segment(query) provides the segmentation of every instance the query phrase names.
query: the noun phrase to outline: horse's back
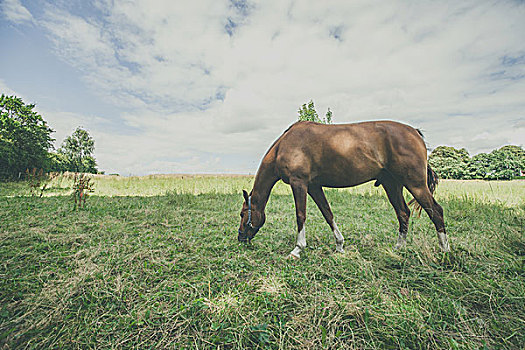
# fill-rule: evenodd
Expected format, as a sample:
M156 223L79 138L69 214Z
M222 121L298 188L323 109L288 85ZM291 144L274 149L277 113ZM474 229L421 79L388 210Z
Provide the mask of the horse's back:
M421 136L416 129L401 123L390 121L371 121L362 123L328 125L311 122L297 122L286 131L276 143L275 156L277 169L285 182L291 177L306 178L308 181L331 187L342 187L353 186L377 178L384 168L393 173L402 175L407 169L412 167L426 169L426 149Z

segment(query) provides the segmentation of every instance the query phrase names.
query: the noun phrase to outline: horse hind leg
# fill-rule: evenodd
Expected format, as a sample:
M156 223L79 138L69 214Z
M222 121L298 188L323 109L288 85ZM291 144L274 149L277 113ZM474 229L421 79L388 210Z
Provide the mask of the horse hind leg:
M406 247L406 238L408 229L408 225L410 216L410 211L404 199L403 194L403 186L392 178L390 179L381 181L384 188L388 198L396 213L398 219L399 225L399 230L398 239L395 248L398 249Z
M445 252L449 252L450 248L444 222L443 210L441 206L439 205L426 185L421 186L407 186L407 188L421 206L426 212L433 223L436 229L437 234L441 251Z
M308 192L320 210L331 229L333 233L335 239L336 245L336 252L340 253L344 253L344 238L339 230L334 218L332 211L321 186L311 186L308 188Z

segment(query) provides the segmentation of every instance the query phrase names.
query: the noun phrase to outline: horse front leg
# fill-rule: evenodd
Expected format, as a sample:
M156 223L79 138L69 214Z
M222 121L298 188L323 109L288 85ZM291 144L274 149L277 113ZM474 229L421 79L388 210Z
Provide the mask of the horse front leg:
M323 190L321 186L311 186L308 188L308 192L314 201L317 205L331 229L336 243L336 252L340 253L344 253L344 238L339 230L330 207Z
M307 190L307 186L305 183L297 181L298 182L291 181L290 184L291 185L295 203L296 211L297 225L297 229L298 233L295 247L290 253L289 257L299 259L300 257L300 253L305 249L306 245L305 229L304 225L306 218L306 208Z

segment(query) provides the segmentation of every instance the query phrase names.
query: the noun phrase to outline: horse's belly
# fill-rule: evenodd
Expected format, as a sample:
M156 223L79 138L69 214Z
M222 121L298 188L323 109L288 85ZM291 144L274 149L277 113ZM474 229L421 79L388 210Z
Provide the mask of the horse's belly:
M326 187L352 187L366 182L376 178L383 168L382 162L378 156L378 152L370 146L362 143L358 145L349 138L336 138L336 144L324 145L322 152L316 152L315 148L305 150L297 147L285 153L284 152L277 157L277 167L280 177L285 183L289 183L292 178L302 179L311 184L320 185Z
M331 167L319 170L313 178L312 176L311 182L325 187L349 187L356 186L374 179L376 178L381 170L381 168L374 166L362 167L348 166L342 166L339 162L339 166Z

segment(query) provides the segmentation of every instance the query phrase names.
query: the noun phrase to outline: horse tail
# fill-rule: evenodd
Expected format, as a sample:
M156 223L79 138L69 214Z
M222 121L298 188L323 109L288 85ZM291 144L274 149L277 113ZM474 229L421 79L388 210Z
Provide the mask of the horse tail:
M431 165L427 164L427 185L429 190L432 195L435 191L439 181L438 175L436 173L430 166ZM422 208L420 204L414 199L410 200L409 205L413 207L413 211L418 214L418 218L421 214L421 212Z

